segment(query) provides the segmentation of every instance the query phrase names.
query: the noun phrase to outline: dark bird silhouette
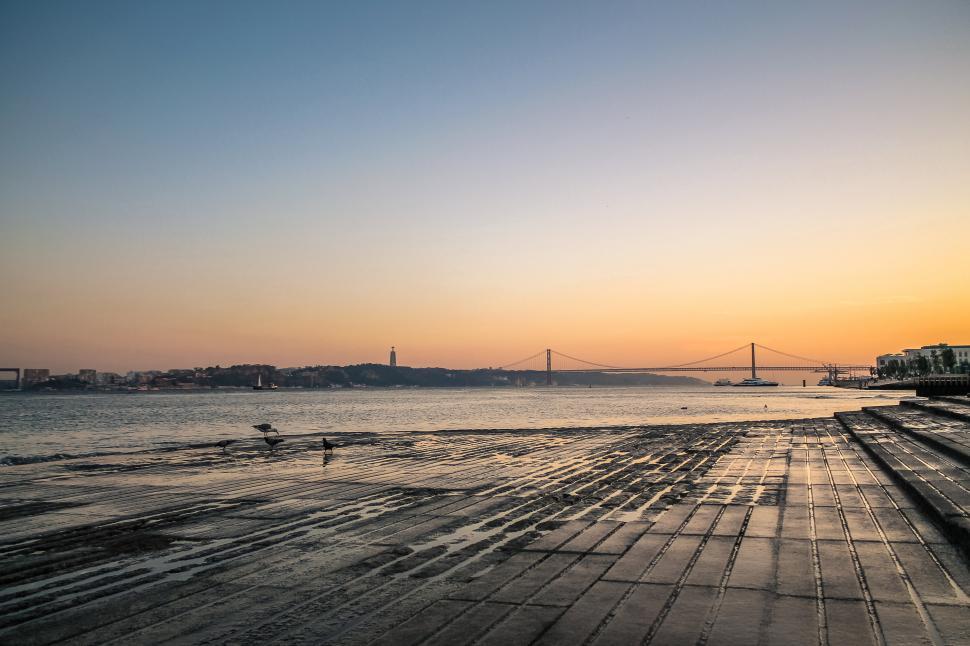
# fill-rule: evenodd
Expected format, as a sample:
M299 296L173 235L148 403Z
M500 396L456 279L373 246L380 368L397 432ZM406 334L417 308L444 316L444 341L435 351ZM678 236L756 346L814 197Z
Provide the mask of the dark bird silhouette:
M325 452L329 450L331 453L335 447L335 445L329 442L326 438L322 438L322 442L323 446Z
M233 443L233 440L225 439L216 443L216 446L220 447L223 451L224 452L225 452L227 447L232 443Z
M267 423L263 423L251 426L255 429L265 434L270 432L274 432L278 435L279 434L278 430L274 428L271 424Z
M265 435L264 438L265 441L269 446L271 450L275 448L275 446L283 442L285 439L278 437L272 437L268 435Z

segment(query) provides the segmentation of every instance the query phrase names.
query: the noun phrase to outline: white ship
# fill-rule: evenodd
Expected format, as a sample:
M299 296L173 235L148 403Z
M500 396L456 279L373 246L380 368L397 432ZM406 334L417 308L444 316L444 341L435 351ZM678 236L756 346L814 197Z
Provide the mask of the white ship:
M746 378L732 385L736 387L772 387L779 386L779 382L770 381L757 377L750 378Z
M729 379L723 378L715 381L713 385L716 386L729 386L733 385L733 382Z

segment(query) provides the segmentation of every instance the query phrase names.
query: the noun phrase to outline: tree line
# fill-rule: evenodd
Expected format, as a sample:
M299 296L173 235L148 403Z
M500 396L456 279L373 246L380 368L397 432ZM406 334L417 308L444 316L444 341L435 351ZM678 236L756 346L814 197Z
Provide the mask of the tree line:
M970 374L970 362L965 360L958 362L953 348L944 348L940 351L932 349L929 357L921 354L914 358L906 359L892 359L883 366L877 368L878 377L883 378L905 379L911 377L917 377L932 374L955 373Z

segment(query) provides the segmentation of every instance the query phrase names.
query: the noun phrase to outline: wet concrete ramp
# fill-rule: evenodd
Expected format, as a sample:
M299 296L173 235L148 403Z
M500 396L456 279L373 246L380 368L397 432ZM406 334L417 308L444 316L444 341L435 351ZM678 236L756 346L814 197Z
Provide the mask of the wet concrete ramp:
M239 443L226 453L210 448L21 465L0 470L0 535L3 588L0 594L0 641L7 643L273 643L354 644L873 643L961 643L970 624L970 570L947 528L841 421L819 420L601 429L405 434L357 442L348 436L332 457L321 454L318 438L288 438L284 448L271 453L257 443Z

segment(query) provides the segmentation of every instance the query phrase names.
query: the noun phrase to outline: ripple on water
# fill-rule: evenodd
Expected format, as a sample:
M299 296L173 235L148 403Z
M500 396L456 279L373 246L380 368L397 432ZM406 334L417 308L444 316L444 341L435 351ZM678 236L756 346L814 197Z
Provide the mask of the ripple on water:
M253 436L252 423L269 420L285 434L322 433L391 434L401 432L473 429L547 428L713 422L826 417L837 411L859 410L865 399L897 400L912 393L871 393L822 387L783 387L757 391L706 387L672 388L642 387L592 388L547 388L293 390L262 392L238 390L172 393L64 395L52 394L16 394L0 396L0 417L6 421L0 431L0 465L10 465L68 455L84 455L177 446Z

